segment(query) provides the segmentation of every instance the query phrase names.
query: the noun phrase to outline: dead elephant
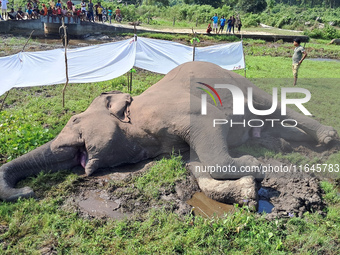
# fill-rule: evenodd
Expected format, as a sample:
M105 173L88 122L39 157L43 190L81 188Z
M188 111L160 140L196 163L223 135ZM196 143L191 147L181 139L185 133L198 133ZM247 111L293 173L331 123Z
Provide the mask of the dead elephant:
M271 123L259 129L248 126L212 125L216 119L239 122L243 119L282 119L280 105L268 116L257 116L245 107L244 116L233 115L233 95L229 89L221 89L217 92L219 105L209 96L205 108L207 115L202 114L202 95L209 89L213 89L214 84L230 83L238 88L247 99L248 88L252 88L253 108L266 111L272 107L272 96L258 88L242 76L213 64L204 62L191 62L179 66L171 71L160 81L140 95L133 98L128 94L117 92L104 93L97 97L85 111L72 117L61 132L55 139L36 149L0 167L0 199L8 201L13 201L20 197L31 197L35 193L28 187L17 189L14 185L20 180L43 171L55 171L73 168L80 165L84 167L86 174L90 175L100 168L114 167L126 163L135 163L164 154L170 154L173 150L183 152L191 150L199 159L191 164L191 169L198 180L199 187L209 196L220 201L242 203L242 199L257 199L254 178L263 178L257 173L246 173L241 171L244 166L259 166L260 162L252 156L233 158L227 153L230 147L241 145L253 136L261 137L261 133L269 135L289 141L315 141L326 144L337 137L336 131L331 127L322 125L315 120L288 108L285 119L295 119L298 127L284 127L275 124L275 128L271 128ZM203 171L210 166L224 166L234 169L234 172L217 171ZM247 106L246 99L242 106Z

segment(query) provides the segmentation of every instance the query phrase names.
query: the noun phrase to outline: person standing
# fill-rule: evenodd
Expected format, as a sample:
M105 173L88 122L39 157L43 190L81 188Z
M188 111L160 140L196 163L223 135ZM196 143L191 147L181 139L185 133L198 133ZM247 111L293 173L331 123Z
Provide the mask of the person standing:
M60 7L61 9L62 7L62 5L60 0L58 0L56 4L56 8Z
M234 29L236 20L234 16L234 14L231 19L232 19L231 25L233 33L234 35Z
M95 22L94 21L93 8L94 6L92 2L92 0L90 0L88 6L88 17L89 21Z
M110 6L108 9L108 14L109 22L111 25L112 15L112 10Z
M103 7L102 7L100 2L98 2L97 12L98 14L98 21L103 23L102 14L103 16Z
M238 14L236 18L235 25L238 30L238 33L240 33L242 25L242 24L239 14Z
M293 86L296 86L298 75L298 71L300 66L303 61L307 56L307 54L305 50L300 44L301 43L300 39L297 38L296 40L295 38L293 43L295 47L294 52L292 59L293 62L292 67L293 74L294 78L294 82Z
M72 5L73 7L72 3L72 2L73 1L69 0L67 2L67 9L71 11L72 11Z
M211 19L213 22L213 32L215 30L216 35L218 32L218 17L216 12L215 14Z
M116 14L115 18L117 22L121 22L122 18L121 15L121 11L119 7L117 7L117 9L115 11L115 16Z
M8 1L6 0L1 0L1 7L2 17L5 21L6 20L8 19L7 8Z
M227 29L226 33L229 33L227 32L231 33L231 29L232 25L231 26L232 22L232 17L231 15L227 22Z
M84 0L82 0L81 5L81 11L84 16L86 16L86 4Z
M226 20L223 15L220 20L220 28L218 32L218 33L221 32L222 33L223 32Z
M55 4L54 0L50 0L49 4L52 10L53 10L54 6L55 8Z

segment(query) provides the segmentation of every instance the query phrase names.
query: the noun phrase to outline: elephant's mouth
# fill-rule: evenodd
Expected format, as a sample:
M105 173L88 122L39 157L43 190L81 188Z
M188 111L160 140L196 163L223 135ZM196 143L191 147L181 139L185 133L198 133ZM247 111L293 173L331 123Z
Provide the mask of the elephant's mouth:
M76 157L79 164L85 169L86 164L88 160L88 156L87 152L85 148L80 148L77 154L77 157Z

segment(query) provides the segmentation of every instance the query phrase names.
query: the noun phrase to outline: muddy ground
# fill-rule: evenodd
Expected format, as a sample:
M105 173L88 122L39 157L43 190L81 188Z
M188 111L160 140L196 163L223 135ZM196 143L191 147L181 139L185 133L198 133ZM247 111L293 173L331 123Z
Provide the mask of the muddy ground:
M152 208L162 208L170 212L174 212L182 217L189 214L196 214L206 217L212 217L214 213L221 215L221 207L225 213L232 211L231 207L225 207L220 203L212 203L200 195L194 198L197 200L193 207L186 202L200 191L195 179L189 172L184 181L179 182L173 187L162 187L159 191L159 198L149 198L134 185L133 181L136 176L140 176L156 163L152 160L132 165L128 165L113 169L104 170L91 177L83 177L79 179L69 197L63 205L63 209L78 213L79 216L89 219L94 218L108 218L121 219L126 218L141 219ZM324 215L326 205L322 199L322 191L319 184L320 180L329 178L329 176L324 176L307 173L279 174L270 174L262 181L257 181L259 200L263 203L271 204L273 208L266 218L270 220L283 217L302 217L305 212L315 212ZM296 146L292 145L294 151L302 152L311 159L316 156L323 157L339 150L339 141L327 146L317 146L310 144ZM289 166L290 162L282 162L272 159L258 158L262 163L274 166ZM76 174L84 175L83 169L75 169ZM232 156L242 156L237 152L232 152ZM203 212L195 213L199 210Z
M119 167L112 169L103 170L93 176L81 178L77 184L73 192L65 202L63 206L64 210L70 210L78 213L81 217L88 218L108 218L121 219L141 216L146 213L152 208L162 208L168 211L174 212L182 216L189 214L192 208L185 202L190 199L195 192L199 191L196 180L189 174L184 181L176 183L175 187L162 187L159 191L160 195L156 198L151 198L146 196L133 184L133 179L145 173L156 162L152 161L145 161L136 164ZM82 175L84 174L82 169L74 169L76 173Z

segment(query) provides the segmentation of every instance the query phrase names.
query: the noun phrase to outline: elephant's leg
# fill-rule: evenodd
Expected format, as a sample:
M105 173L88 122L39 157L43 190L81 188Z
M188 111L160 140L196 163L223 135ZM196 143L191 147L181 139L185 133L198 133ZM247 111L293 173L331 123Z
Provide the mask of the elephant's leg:
M266 117L266 119L277 119L281 121L287 119L296 120L289 123L287 120L286 124L290 124L295 125L297 121L297 127L313 138L317 142L326 144L333 140L337 138L337 132L332 127L323 125L317 121L303 114L301 114L287 107L286 115L281 115L281 107L282 106L278 105L275 111L271 115ZM259 110L269 109L272 104L272 99L269 95L258 89L255 89L253 103L254 107ZM286 127L283 133L287 133L287 139L290 135L290 127ZM294 140L296 140L296 135L292 134Z
M302 142L310 142L314 141L313 137L309 135L302 130L298 128L294 127L290 127L288 128L276 123L276 124L273 129L270 127L264 130L263 133L270 136L278 138L281 138L287 141Z
M189 168L192 172L196 179L201 190L209 197L217 201L230 204L236 203L241 205L244 204L248 204L252 208L257 208L258 195L257 191L258 191L256 182L254 176L245 176L237 180L216 180L212 178L208 172L197 172L194 170L198 167L204 167L198 162L190 162Z
M248 175L252 175L257 178L263 178L263 177L259 170L260 162L251 156L243 156L239 158L232 158L228 152L227 137L229 129L227 125L217 125L213 126L214 119L224 119L227 117L219 109L209 104L208 103L207 108L208 115L201 116L199 111L193 111L190 117L190 127L191 125L189 143L191 148L195 151L203 165L209 168L210 173L213 178L226 180L229 179L237 179ZM246 167L250 167L253 171L244 171ZM200 100L197 98L190 101L198 100L197 104L200 105Z
M310 136L316 141L319 143L323 144L327 144L331 141L337 138L337 133L333 127L323 125L317 121L311 118L287 108L287 114L284 119L292 119L296 121L297 123L297 127L304 131L304 132ZM276 116L282 118L281 113L276 112ZM290 132L290 127L286 127L287 131L285 132ZM293 126L296 122L292 122ZM295 138L296 140L296 135L293 139Z
M266 133L262 133L261 137L254 137L250 138L247 142L248 145L254 146L260 146L276 152L290 152L293 150L290 144L284 139L278 136L272 136Z
M314 140L312 137L300 129L295 127L289 127L287 130L287 127L282 127L282 125L275 123L274 128L268 127L262 130L259 128L252 128L252 136L247 142L247 144L252 145L258 145L277 152L290 152L293 150L289 142L313 142Z

